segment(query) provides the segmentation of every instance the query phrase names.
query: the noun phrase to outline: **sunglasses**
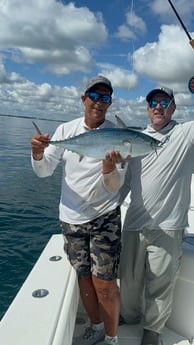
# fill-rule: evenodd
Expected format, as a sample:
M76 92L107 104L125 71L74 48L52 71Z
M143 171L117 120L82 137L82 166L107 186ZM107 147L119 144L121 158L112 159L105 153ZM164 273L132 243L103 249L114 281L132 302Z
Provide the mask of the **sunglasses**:
M155 108L158 104L162 107L164 108L168 108L169 106L172 102L171 100L170 102L166 100L156 101L158 100L152 100L148 103L150 108Z
M90 92L86 93L86 97L87 95L92 101L97 102L100 100L104 103L108 104L109 102L110 104L111 99L111 95L107 94L100 94L96 92Z

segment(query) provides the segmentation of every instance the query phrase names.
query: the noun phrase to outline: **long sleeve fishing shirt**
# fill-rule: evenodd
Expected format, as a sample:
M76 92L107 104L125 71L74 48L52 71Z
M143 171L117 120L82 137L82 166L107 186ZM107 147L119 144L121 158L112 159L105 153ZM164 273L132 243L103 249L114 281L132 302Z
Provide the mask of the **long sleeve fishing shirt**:
M112 186L112 190L110 193L109 188L111 185L109 179L114 181L118 170L122 181L124 177L125 169L119 169L114 171L110 174L103 176L102 169L102 160L97 160L97 159L85 156L80 161L80 156L76 153L71 152L59 147L50 144L45 150L43 160L37 161L32 158L32 166L35 173L40 177L44 177L52 175L57 166L61 161L63 171L62 178L61 195L59 207L59 217L61 221L73 224L79 224L87 222L101 215L113 210L119 203L119 193L115 190L113 182ZM85 132L90 130L85 123L84 118L80 118L61 125L57 128L51 140L63 140ZM115 127L115 125L107 120L98 128ZM105 187L104 178L106 181L107 187Z
M168 125L159 131L156 131L149 125L144 132L164 142L163 146L156 151L142 157L136 157L130 160L127 171L124 185L121 189L122 201L128 192L131 191L131 201L126 214L124 225L124 230L140 230L144 228L151 229L178 230L188 227L188 211L190 203L190 187L192 174L194 170L194 123L193 121L180 124L172 120Z

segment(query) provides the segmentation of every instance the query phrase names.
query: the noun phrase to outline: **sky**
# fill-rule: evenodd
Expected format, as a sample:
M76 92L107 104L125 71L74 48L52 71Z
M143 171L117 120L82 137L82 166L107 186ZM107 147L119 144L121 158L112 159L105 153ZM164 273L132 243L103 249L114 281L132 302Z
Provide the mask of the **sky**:
M146 126L149 121L147 114L145 97L150 90L157 87L166 86L174 90L177 107L174 118L179 121L188 121L194 118L194 94L189 91L188 84L190 78L194 76L194 51L187 36L170 5L168 0L136 0L132 1L120 0L79 0L75 1L51 0L0 0L0 113L21 116L67 121L84 115L84 108L80 98L87 82L92 76L102 75L110 79L114 88L113 101L106 117L114 121L116 113L130 126ZM172 0L191 37L194 39L194 1L188 0Z

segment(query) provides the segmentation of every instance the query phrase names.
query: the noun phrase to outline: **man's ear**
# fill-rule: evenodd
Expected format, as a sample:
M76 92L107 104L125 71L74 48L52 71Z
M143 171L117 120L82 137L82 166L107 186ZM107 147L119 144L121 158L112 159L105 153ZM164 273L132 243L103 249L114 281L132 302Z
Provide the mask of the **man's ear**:
M82 95L81 98L82 102L84 103L86 99L87 96L86 95Z
M176 108L176 104L173 104L173 110L172 114L175 112Z

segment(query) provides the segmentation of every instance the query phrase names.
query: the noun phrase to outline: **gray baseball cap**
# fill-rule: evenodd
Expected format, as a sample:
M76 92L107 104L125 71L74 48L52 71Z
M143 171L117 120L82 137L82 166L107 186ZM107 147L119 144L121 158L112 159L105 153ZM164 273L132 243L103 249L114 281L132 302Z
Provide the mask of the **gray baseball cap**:
M110 90L110 91L112 95L113 91L112 85L109 79L108 79L103 76L99 76L101 75L94 77L88 81L87 85L86 86L85 93L89 91L90 89L99 84L103 84L107 86Z
M151 102L150 101L155 94L158 93L163 93L167 95L171 100L174 100L174 97L173 90L169 88L165 87L160 87L162 88L158 88L154 89L147 94L146 99L147 102Z

